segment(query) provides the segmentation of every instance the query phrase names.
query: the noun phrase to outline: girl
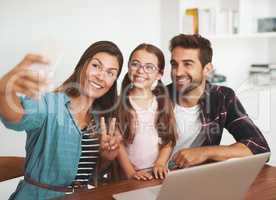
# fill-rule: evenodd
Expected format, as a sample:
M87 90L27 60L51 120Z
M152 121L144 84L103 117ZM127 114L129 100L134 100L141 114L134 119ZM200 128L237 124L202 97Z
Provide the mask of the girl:
M42 57L38 55L27 55L24 60L0 79L0 113L1 119L5 126L18 131L25 130L27 134L26 149L26 159L24 180L21 180L16 190L9 199L48 199L64 195L66 193L74 192L75 188L86 187L97 177L97 165L99 162L100 158L110 160L114 159L117 155L120 138L115 134L115 118L112 119L108 131L106 128L103 116L100 121L101 133L101 138L98 137L99 114L109 116L103 112L111 109L117 97L116 84L116 80L120 73L123 62L123 58L121 52L114 43L107 41L101 41L93 44L87 49L80 59L72 75L54 92L46 93L36 100L29 97L36 97L41 87L47 84L44 78L35 76L31 70L28 70L33 63L47 64L47 61ZM26 97L18 97L16 93L21 93L26 95Z
M149 171L153 170L154 177L163 179L167 173L167 169L166 164L170 156L172 149L176 142L176 133L174 113L165 87L160 80L163 74L165 65L164 56L160 49L150 44L141 44L133 50L130 56L128 64L128 73L123 80L118 111L118 117L121 130L123 132L124 144L120 147L118 159L128 178L133 177L139 180L141 179L145 180L153 178Z

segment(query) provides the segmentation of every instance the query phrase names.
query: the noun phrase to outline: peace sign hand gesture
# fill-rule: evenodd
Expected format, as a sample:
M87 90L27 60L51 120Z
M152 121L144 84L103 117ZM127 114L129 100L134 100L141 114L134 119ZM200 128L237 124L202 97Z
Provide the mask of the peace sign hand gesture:
M102 116L100 120L101 138L100 146L101 152L101 156L106 159L109 160L114 160L116 157L117 156L121 140L121 135L119 131L119 130L116 129L116 118L112 118L111 123L110 121L108 131L105 122L105 118L103 117Z

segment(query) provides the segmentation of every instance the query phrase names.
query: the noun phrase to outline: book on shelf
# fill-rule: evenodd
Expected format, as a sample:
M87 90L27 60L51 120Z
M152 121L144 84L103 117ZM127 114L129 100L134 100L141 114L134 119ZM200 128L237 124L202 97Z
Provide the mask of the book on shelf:
M198 33L202 35L207 35L214 34L215 30L215 11L210 9L209 9L189 8L185 10L185 14L183 18L183 32L187 34L194 34Z
M269 64L251 64L250 71L250 73L269 73L270 71Z
M209 35L214 33L215 26L214 21L214 12L213 12L209 9L199 9L198 12L198 29L200 34L205 35Z
M190 9L186 9L185 14L186 16L190 17L191 20L192 18L192 33L197 34L195 33L199 33L198 24L199 23L198 18L198 8L188 8ZM185 29L188 24L183 24L184 28Z
M272 70L276 70L276 63L270 63L269 66L270 69Z

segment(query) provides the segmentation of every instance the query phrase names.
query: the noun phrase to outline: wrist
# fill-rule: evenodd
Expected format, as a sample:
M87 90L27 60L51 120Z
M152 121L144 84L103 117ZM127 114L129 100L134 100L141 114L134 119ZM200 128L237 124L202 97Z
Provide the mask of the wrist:
M206 147L205 155L207 159L205 160L212 160L217 161L224 160L223 158L225 157L224 152L226 152L230 150L230 147L226 145L218 145L214 146L210 146Z
M154 164L154 166L158 166L163 167L165 166L166 162L162 161L156 161Z

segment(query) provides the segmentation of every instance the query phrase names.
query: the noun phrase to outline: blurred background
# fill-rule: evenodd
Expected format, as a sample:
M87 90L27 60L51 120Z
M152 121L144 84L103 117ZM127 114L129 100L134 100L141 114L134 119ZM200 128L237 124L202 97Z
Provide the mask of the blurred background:
M127 70L127 62L130 52L139 44L143 42L151 43L161 48L166 55L166 68L163 80L166 84L170 82L170 67L169 63L170 55L168 50L169 40L178 33L199 33L211 40L214 51L213 63L215 70L210 80L217 84L229 86L235 90L253 121L259 126L268 141L272 151L271 164L276 165L276 157L274 153L276 149L275 141L276 123L272 123L276 120L276 53L276 0L270 0L141 0L137 1L133 0L49 0L45 1L39 0L0 0L0 77L15 65L29 52L51 52L55 60L55 66L54 87L63 82L72 72L81 55L89 45L98 40L109 40L115 42L123 52L125 62L119 82L119 86L123 76ZM0 123L0 156L25 156L25 133L14 132L6 129ZM0 183L0 199L7 199L15 189L20 178ZM223 143L228 144L234 141L230 134L224 134Z

